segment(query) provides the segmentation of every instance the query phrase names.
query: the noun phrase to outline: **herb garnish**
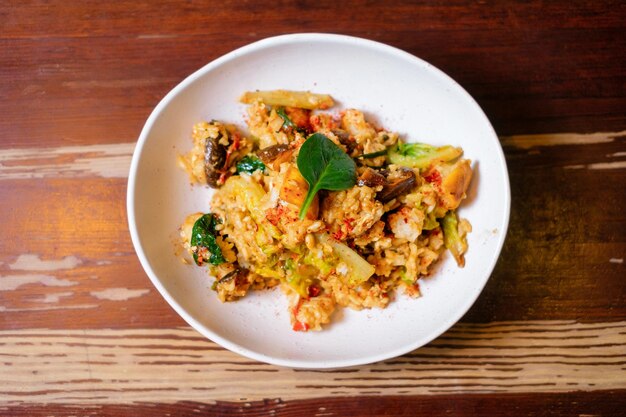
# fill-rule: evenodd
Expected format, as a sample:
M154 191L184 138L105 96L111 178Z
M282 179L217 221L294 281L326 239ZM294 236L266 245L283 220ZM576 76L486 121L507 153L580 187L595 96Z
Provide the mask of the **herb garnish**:
M217 243L216 238L217 233L216 226L218 223L217 217L211 213L202 215L194 224L190 244L193 249L193 258L197 265L203 265L205 261L213 265L218 265L225 262L221 249Z
M257 157L253 155L245 155L236 165L237 174L244 172L250 174L257 170L264 171L266 167L264 163Z
M297 131L301 133L305 133L305 129L303 129L297 126L289 117L286 113L284 107L280 107L276 108L276 110L277 115L283 120L283 123L281 127L286 128L292 128Z
M301 147L298 155L297 162L298 169L309 185L309 189L299 214L300 219L304 218L309 207L318 191L322 189L336 191L348 189L356 184L356 166L354 161L339 147L324 135L319 133L315 133L308 138Z

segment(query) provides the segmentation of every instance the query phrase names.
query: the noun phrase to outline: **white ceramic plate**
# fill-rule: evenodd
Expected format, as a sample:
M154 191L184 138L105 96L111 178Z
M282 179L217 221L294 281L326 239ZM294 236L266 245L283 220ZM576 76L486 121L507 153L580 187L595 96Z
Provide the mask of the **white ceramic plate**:
M134 153L129 177L127 203L130 232L141 263L154 285L174 309L197 331L228 349L253 359L278 365L307 368L329 368L371 363L407 353L431 341L452 326L471 306L483 288L495 265L505 238L510 210L510 191L505 160L495 132L476 102L453 80L426 62L393 47L359 38L324 34L295 34L265 39L234 51L206 65L176 86L156 107L143 128ZM474 161L475 174L469 194L458 213L473 224L465 268L458 268L451 256L446 256L432 277L419 281L424 296L415 300L400 295L385 309L354 311L346 308L335 313L332 324L320 332L295 332L291 330L285 297L277 290L251 293L237 302L221 303L210 289L210 280L203 269L181 263L175 255L172 240L180 224L188 213L208 211L211 189L190 186L186 175L175 163L176 152L184 152L191 148L190 132L193 124L199 121L215 119L244 126L245 107L237 102L244 90L292 89L331 94L341 108L351 107L363 110L370 119L390 130L399 132L405 140L463 147L466 157Z

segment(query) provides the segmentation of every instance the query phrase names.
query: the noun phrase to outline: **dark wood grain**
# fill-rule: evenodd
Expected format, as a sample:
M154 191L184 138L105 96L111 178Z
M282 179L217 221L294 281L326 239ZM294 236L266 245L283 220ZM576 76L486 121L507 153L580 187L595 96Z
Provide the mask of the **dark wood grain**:
M0 415L17 417L22 416L34 417L54 415L59 417L74 415L100 417L139 416L168 415L180 417L189 416L265 416L269 415L279 417L323 416L396 417L410 417L447 415L456 416L559 416L600 416L604 417L623 416L623 411L626 406L626 391L603 391L557 394L510 394L438 396L412 396L326 398L309 400L284 402L279 399L268 399L263 401L243 403L219 402L212 404L189 402L166 404L155 403L128 405L104 405L79 407L66 405L31 405L23 407L8 407L4 410L0 409Z
M626 9L623 2L502 3L484 4L467 2L415 5L411 2L355 2L329 3L291 2L273 3L271 8L261 2L138 2L34 2L4 2L0 7L0 126L3 144L11 147L89 143L96 137L99 143L131 141L137 136L145 119L161 97L184 77L216 57L253 41L277 34L310 31L345 33L385 42L428 60L458 80L482 105L499 134L547 132L616 130L626 129L626 57Z

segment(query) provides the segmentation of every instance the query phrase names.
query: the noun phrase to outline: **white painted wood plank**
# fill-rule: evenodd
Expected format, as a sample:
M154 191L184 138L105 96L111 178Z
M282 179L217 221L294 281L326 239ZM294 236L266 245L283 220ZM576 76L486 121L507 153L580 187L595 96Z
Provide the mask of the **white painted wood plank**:
M626 321L586 324L570 321L530 321L477 324L460 323L430 345L404 356L373 365L324 371L296 370L263 364L226 351L189 328L150 329L58 330L35 329L0 331L0 403L128 403L146 401L171 402L182 401L251 401L273 398L287 400L364 394L377 395L434 395L446 393L501 392L551 392L626 389Z

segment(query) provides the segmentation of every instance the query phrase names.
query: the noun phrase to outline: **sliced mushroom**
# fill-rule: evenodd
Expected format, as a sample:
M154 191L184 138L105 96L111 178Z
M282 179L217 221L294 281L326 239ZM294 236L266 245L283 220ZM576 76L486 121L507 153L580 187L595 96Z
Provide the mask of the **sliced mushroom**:
M345 146L348 154L350 155L355 149L357 144L348 131L341 129L333 129L332 132L339 140L341 144Z
M371 168L367 168L359 177L357 181L357 186L365 186L374 187L384 185L387 183L385 176Z
M259 157L266 165L270 165L274 170L278 169L281 163L289 161L293 155L294 149L285 144L279 144L270 146L263 149L258 152Z
M390 180L388 178L386 183L383 185L383 189L376 195L377 199L384 203L393 199L411 190L416 185L416 176L412 169L404 168L395 172L400 174L400 175Z
M214 137L210 136L206 138L205 153L205 171L207 184L213 188L217 188L222 185L220 181L222 177L227 158L227 147L220 143L223 137L221 130L218 130L218 134Z
M246 277L247 276L249 272L247 269L243 268L236 268L217 281L217 285L223 284L228 282L235 278L236 282L236 286L238 284L241 279Z

